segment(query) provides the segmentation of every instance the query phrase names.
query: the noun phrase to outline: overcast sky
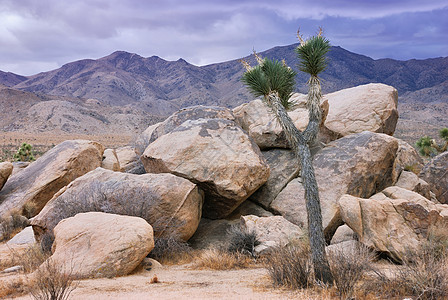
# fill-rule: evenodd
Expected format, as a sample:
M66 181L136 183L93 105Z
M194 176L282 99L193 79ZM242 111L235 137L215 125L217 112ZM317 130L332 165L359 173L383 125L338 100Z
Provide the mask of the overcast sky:
M30 75L57 68L66 63L83 58L100 58L120 49L147 57L156 55L168 60L176 60L181 57L196 66L236 59L250 54L253 48L260 52L276 46L297 43L296 32L299 26L305 37L314 33L321 25L332 44L374 58L391 58L405 60L413 58L423 59L433 57L448 56L448 0L295 0L150 0L0 0L0 70L25 75Z

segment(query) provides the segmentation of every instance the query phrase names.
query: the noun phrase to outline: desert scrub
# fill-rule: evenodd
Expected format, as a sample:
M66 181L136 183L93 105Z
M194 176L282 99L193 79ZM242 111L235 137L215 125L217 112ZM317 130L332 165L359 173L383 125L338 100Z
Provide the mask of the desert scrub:
M193 253L192 255L193 250L188 244L188 243L175 236L171 236L167 237L159 237L155 239L154 249L149 253L148 257L152 258L163 264L173 264L189 262L192 260Z
M213 248L200 251L195 259L195 262L192 266L193 269L225 270L240 269L248 268L256 266L256 261L249 256L239 252L235 252L231 253L224 249Z
M260 242L255 231L250 231L242 229L240 225L235 224L230 227L227 232L229 237L229 244L227 248L230 253L238 253L245 254L249 255L254 258L257 256L255 251L255 247L259 245Z
M341 299L352 299L358 284L362 279L364 274L372 269L372 263L375 258L375 254L366 247L361 244L358 244L354 247L341 248L329 251L329 261L335 284Z
M286 287L292 289L302 289L311 287L314 283L313 276L314 276L313 271L309 244L305 243L295 243L282 247L279 246L272 249L266 256L266 267L274 286L281 287Z
M27 218L16 212L11 212L10 214L0 218L0 242L6 241L10 239L15 235L18 233L29 224L29 220Z

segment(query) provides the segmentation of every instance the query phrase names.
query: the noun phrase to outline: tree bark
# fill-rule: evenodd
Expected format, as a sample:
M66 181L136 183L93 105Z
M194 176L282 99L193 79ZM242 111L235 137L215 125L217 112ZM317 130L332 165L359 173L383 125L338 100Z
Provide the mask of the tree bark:
M318 188L313 167L309 144L315 140L319 129L321 116L319 98L317 104L314 96L320 94L320 85L317 87L311 84L316 84L315 80L310 79L310 90L317 89L308 94L308 102L307 104L310 114L309 122L303 134L297 129L281 103L277 93L272 93L265 99L267 104L272 110L285 133L288 140L297 158L301 162L303 185L305 190L305 194L308 222L308 232L310 244L312 260L316 279L327 284L333 284L333 278L326 255L325 248L325 241L323 231L322 216Z

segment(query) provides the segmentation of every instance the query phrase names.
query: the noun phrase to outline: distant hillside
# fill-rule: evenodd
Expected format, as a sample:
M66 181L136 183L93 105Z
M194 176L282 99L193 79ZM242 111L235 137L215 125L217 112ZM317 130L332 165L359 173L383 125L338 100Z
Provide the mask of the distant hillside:
M180 59L176 61L167 61L156 56L145 58L138 55L121 51L117 51L108 56L96 60L88 59L68 63L58 69L26 77L10 73L0 72L0 83L9 88L1 91L4 98L6 92L19 95L21 91L35 94L27 99L42 101L52 97L68 97L62 102L47 102L38 105L47 107L41 111L51 111L56 104L62 110L69 112L61 115L61 120L52 122L54 128L66 126L64 131L90 131L65 117L76 114L76 120L84 120L84 111L93 111L104 117L96 118L90 114L90 118L100 122L94 126L100 126L113 123L107 113L114 113L121 116L132 113L138 121L127 120L135 123L129 127L144 126L133 130L143 131L146 125L167 116L180 108L195 105L218 105L231 108L253 99L242 84L240 80L243 70L240 61L236 60L199 67ZM374 59L347 51L340 47L333 47L329 53L329 65L322 75L322 83L324 93L373 82L384 83L396 87L399 92L399 109L401 116L398 133L403 132L403 137L413 133L406 128L424 129L426 124L435 132L437 127L448 126L448 119L444 105L448 103L448 57L419 60L400 61L389 59ZM260 53L264 57L283 59L293 68L297 70L297 61L295 52L296 44L286 46L276 47ZM20 126L17 120L9 122L13 118L9 115L4 117L2 112L0 126L5 130L17 130ZM18 108L17 117L23 118L23 114L27 114L27 120L33 120L28 109L34 100L30 100L25 104L19 101L13 105ZM299 71L296 79L298 92L306 93L307 75ZM47 122L42 116L36 120L44 131ZM86 99L93 99L88 103L99 103L97 107L89 106ZM253 56L244 58L254 64ZM408 126L408 121L414 125ZM438 107L434 103L441 103ZM120 113L121 109L127 113Z

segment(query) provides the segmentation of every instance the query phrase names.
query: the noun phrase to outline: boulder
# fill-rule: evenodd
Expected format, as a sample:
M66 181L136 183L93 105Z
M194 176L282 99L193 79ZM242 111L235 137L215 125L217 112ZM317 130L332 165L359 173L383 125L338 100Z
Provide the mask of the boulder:
M233 120L235 119L231 111L226 108L214 106L194 106L190 107L184 108L176 112L164 121L150 126L138 137L135 143L135 150L137 154L143 154L147 146L158 138L172 131L186 121L190 120L207 119L220 119Z
M13 170L11 175L14 175L26 168L28 165L29 167L30 162L26 162L18 161L17 162L13 162Z
M73 274L80 278L86 278L113 277L126 275L132 272L150 252L154 247L153 229L144 219L138 217L126 216L96 212L90 212L81 214L62 220L54 229L55 238L52 250L51 262L59 266L63 272Z
M286 136L274 115L263 101L259 99L257 99L247 103L245 103L233 109L233 114L235 115L236 121L255 141L261 149L274 148L290 148L289 143L286 138ZM302 131L305 129L308 123L309 113L305 106L306 100L306 95L295 93L291 99L297 101L297 107L293 110L288 112L295 126ZM323 109L323 118L325 119L326 115L328 112L328 102L324 101L321 105Z
M440 154L433 158L429 163L425 165L423 169L419 175L419 177L426 181L430 186L431 190L435 195L438 201L444 204L448 204L448 151Z
M350 227L345 224L339 227L338 227L331 240L330 245L332 245L348 241L355 240L355 238L356 234L354 232Z
M47 232L51 234L54 227L63 219L74 216L79 213L88 212L101 212L141 217L153 226L155 237L174 235L186 241L194 234L201 218L201 211L203 200L203 195L196 185L187 180L171 174L148 174L138 175L111 171L101 168L97 168L74 181L65 188L60 190L38 215L32 220L31 224L38 239Z
M215 219L226 217L256 190L267 181L269 174L269 167L265 161L258 147L246 133L232 121L223 119L200 119L185 122L172 131L161 136L147 147L141 159L148 173L171 173L188 179L197 184L205 193L205 198L203 215L208 218Z
M142 174L146 173L144 169L144 167L141 161L140 160L140 156L136 153L134 148L130 146L125 146L127 147L122 147L118 148L115 150L119 164L121 173L122 172L136 174Z
M114 149L106 149L103 154L103 158L102 160L101 167L110 170L115 171L119 171L120 169L120 167L118 159L116 153Z
M0 190L2 189L7 180L11 174L13 170L13 164L9 162L1 162L0 165Z
M397 104L398 94L396 89L384 84L372 83L342 90L325 95L328 100L330 108L328 115L325 122L325 126L332 131L344 136L365 131L369 131L393 135L398 119L398 115Z
M413 147L404 141L397 139L398 143L398 148L394 164L392 176L392 181L395 182L397 181L400 175L403 170L412 172L418 174L422 169L424 164L422 158Z
M36 241L33 230L31 226L29 226L25 228L6 243L8 245L13 245L30 244L34 244Z
M84 140L69 140L58 145L47 152L41 157L20 172L10 177L3 188L0 192L0 216L11 210L17 210L29 218L37 215L55 193L75 179L100 166L104 149L102 145L96 142Z
M269 208L271 203L285 186L293 179L299 175L300 169L299 163L293 151L284 149L273 149L266 151L261 151L270 169L270 174L267 182L263 185L254 193L248 199L261 205L262 207Z
M237 219L230 220L226 219L212 220L206 218L202 218L200 222L196 232L188 242L194 249L198 249L217 248L227 247L230 240L230 235L229 231L232 226L238 226L241 220Z
M430 200L431 200L430 187L428 183L418 177L415 173L407 171L402 171L399 178L395 185L404 189L415 192L421 195Z
M247 232L255 232L260 243L255 250L258 253L264 252L275 247L283 247L292 242L303 239L307 234L303 228L288 221L281 216L259 217L252 215L242 216L240 222L241 229Z
M368 247L387 254L393 259L397 261L401 261L407 251L417 250L423 241L427 240L428 233L432 226L448 226L448 206L444 205L437 205L418 194L413 192L400 189L407 192L415 194L413 198L403 199L396 199L386 196L387 192L381 197L375 196L370 199L359 198L349 195L343 195L338 201L341 214L343 220L358 236L360 242Z
M338 210L337 200L344 194L348 194L367 198L392 184L392 170L398 145L397 139L386 135L366 131L361 133L350 135L332 142L314 156L313 164L319 191L324 229L324 233L328 243L338 227L343 224ZM305 193L300 177L291 181L279 194L270 205L271 209L277 211L289 221L300 226L307 226L307 215L305 201Z
M260 217L266 217L273 216L272 212L267 211L260 206L254 203L248 199L248 200L245 201L227 217L227 219L232 220L237 219L239 220L241 216L252 215L254 215Z

